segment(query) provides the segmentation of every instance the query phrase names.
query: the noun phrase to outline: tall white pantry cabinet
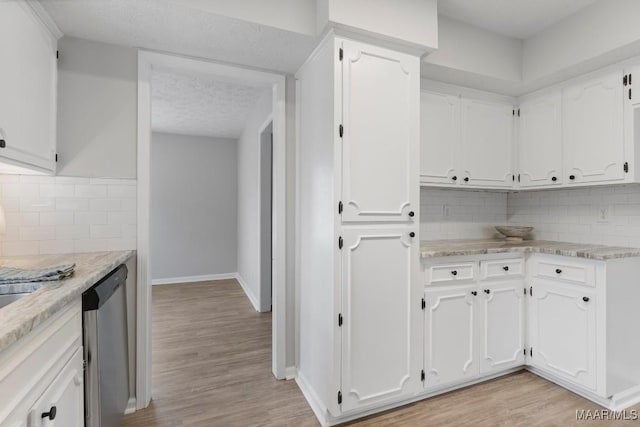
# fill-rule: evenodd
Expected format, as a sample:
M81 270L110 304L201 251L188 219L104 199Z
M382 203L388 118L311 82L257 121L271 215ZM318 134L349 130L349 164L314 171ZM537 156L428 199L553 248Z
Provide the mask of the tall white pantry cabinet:
M421 352L422 292L419 275L419 168L420 96L419 57L328 34L297 74L299 148L298 169L300 222L299 255L300 285L298 382L319 418L330 421L408 398L421 388Z

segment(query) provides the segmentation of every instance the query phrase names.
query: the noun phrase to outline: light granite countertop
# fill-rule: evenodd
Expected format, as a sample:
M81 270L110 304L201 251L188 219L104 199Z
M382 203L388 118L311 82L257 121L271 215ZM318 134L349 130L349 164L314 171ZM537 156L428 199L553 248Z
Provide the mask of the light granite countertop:
M74 275L67 279L59 281L45 282L31 294L0 309L0 352L25 336L56 313L81 297L82 293L96 283L119 265L124 263L133 256L134 251L114 251L78 254L46 255L0 258L0 265L10 267L38 269L68 263L76 263Z
M461 239L459 240L443 240L421 241L420 248L420 254L422 259L437 257L508 253L538 253L583 258L597 260L604 260L640 256L640 248L630 248L599 245L536 240L527 240L520 242L509 242L499 239Z

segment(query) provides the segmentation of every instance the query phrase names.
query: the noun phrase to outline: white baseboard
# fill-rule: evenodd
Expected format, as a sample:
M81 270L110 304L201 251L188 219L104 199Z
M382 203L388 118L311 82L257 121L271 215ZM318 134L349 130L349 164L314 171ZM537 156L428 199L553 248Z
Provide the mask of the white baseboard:
M326 427L330 425L327 416L327 410L315 393L306 380L302 374L298 373L295 379L297 384L322 427Z
M136 398L134 397L130 397L126 406L124 414L126 415L133 414L135 411L136 413Z
M193 276L177 277L158 279L152 279L152 285L163 285L170 284L189 283L207 281L224 280L233 279L237 279L238 273L234 272L232 273L201 275Z
M291 380L296 378L297 376L297 368L294 366L290 366L285 369L285 380Z
M590 391L584 389L554 375L532 366L527 366L527 370L574 393L583 397L599 405L612 411L622 411L640 402L640 387L635 387L623 392L608 398L604 398Z
M252 305L257 312L260 312L260 309L259 300L251 290L245 281L239 273L236 273L235 279L238 281Z
M198 282L207 281L223 280L236 279L239 283L256 311L260 312L259 300L249 287L243 278L236 272L232 273L193 276L178 277L159 279L152 279L152 285L162 285L177 284Z

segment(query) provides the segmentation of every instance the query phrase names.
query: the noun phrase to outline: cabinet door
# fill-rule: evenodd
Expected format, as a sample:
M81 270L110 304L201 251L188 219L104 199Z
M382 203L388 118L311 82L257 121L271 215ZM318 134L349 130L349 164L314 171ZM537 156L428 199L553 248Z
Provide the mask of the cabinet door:
M409 211L416 211L419 204L419 135L420 117L419 58L356 42L344 41L342 66L343 80L343 96L342 181L343 221L409 221Z
M462 180L461 184L475 187L485 187L512 188L514 184L512 165L513 123L513 107L508 104L490 101L462 99L462 139L460 151L462 170L458 180Z
M636 66L626 67L624 71L627 80L623 80L623 98L631 104L635 106L640 105L640 93L637 92L640 88L640 85L637 79L640 77L640 65L634 65Z
M342 338L342 410L346 411L410 395L418 389L420 375L420 359L417 350L420 340L420 330L422 313L420 308L421 285L416 275L418 259L417 250L418 242L411 238L405 230L348 230L343 235L342 262L343 276L342 309L343 323L341 328Z
M84 427L84 402L82 349L78 349L61 372L29 411L29 427L47 426L72 427ZM52 411L56 411L54 417ZM48 413L52 415L42 416Z
M617 72L568 87L563 92L564 166L565 183L607 182L625 180L624 165L625 160L623 126L623 95L622 72Z
M457 182L452 179L455 175L456 150L460 144L460 125L461 121L460 102L460 97L435 92L423 91L421 95L421 128L420 167L421 183L453 184Z
M480 340L480 372L484 374L495 372L522 365L524 364L524 323L525 319L524 312L524 283L520 281L514 281L509 283L499 284L482 285L479 295L481 303Z
M2 55L0 71L0 139L6 140L6 147L0 150L0 156L29 165L50 170L55 170L56 104L57 70L56 55L56 43L44 28L26 2L11 2L0 2L0 51Z
M424 385L426 389L437 388L472 379L478 376L479 370L477 344L477 297L471 293L479 291L476 285L468 286L426 291L425 296L426 306L425 310L424 353L425 378Z
M561 92L558 91L547 95L521 103L519 110L519 166L518 170L520 187L549 186L562 184L562 134L561 111Z
M596 315L595 296L592 291L580 286L570 286L535 278L532 282L532 296L530 300L530 337L532 352L530 363L534 366L592 390L596 390Z

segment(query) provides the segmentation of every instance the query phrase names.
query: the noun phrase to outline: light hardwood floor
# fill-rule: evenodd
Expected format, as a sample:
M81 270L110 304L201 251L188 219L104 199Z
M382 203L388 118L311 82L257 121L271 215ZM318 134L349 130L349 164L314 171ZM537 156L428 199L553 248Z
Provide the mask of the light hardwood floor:
M123 427L198 426L315 426L319 425L294 381L276 381L271 374L271 314L256 313L235 280L189 284L154 286L153 292L153 401L148 408L125 417ZM576 421L576 409L601 409L597 405L523 370L518 373L353 422L351 426L581 426L637 426L640 421ZM631 408L640 411L640 405Z

